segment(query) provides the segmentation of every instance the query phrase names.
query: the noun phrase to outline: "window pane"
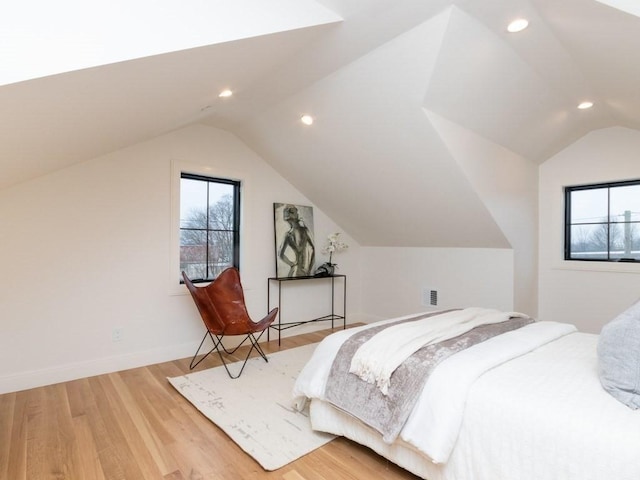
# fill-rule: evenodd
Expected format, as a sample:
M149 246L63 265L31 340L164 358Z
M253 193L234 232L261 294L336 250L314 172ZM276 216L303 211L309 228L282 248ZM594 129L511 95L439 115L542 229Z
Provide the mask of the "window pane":
M626 223L622 224L612 224L612 233L611 258L615 259L626 258L632 259L630 258L640 259L640 224L636 223Z
M627 254L621 251L613 252L611 254L611 259L618 260L622 259L629 260L633 259L637 261L640 260L640 250L636 249L637 250L633 250Z
M640 221L640 185L630 185L632 186L615 187L611 189L610 199L611 203L611 222L619 222Z
M209 228L219 230L233 230L234 224L233 185L211 184L210 199L209 207L210 211Z
M608 257L608 237L607 224L599 224L597 225L577 225L571 226L571 253L570 257L573 259L589 259L606 260Z
M200 231L182 230L180 238L180 272L185 271L190 279L199 279L206 278L206 233Z
M224 269L233 265L233 232L225 232L213 231L209 233L209 251L210 267L211 273L214 277L221 273Z
M197 180L182 178L180 188L180 228L206 228L206 223L207 186L207 182Z
M579 190L571 192L571 224L598 222L606 221L608 214L608 188L597 188L599 189Z

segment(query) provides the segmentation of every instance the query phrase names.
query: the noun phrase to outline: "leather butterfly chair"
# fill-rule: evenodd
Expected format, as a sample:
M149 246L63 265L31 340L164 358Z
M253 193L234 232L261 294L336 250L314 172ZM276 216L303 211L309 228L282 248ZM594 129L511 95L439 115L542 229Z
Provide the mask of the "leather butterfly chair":
M269 361L258 343L259 339L264 332L273 322L278 312L278 307L271 310L266 317L257 323L252 321L248 314L244 300L244 296L239 274L237 268L227 268L212 282L208 286L199 287L195 286L183 271L182 275L185 283L197 307L207 330L190 364L190 369L194 368L212 352L217 351L229 376L234 379L240 376L254 348L267 363ZM238 374L234 376L230 371L221 350L228 354L232 354L248 340L252 344ZM241 343L231 350L227 350L222 341L225 336L235 336L240 334L245 336ZM213 345L212 349L196 362L197 357L207 337L211 338Z

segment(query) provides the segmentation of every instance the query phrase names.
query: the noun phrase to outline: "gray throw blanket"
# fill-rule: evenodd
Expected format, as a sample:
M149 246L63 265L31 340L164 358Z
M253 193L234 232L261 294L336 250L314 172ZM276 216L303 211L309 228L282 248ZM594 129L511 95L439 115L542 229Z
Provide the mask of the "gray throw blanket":
M353 335L341 346L332 365L325 392L325 398L336 407L360 420L381 433L386 443L392 443L400 433L433 369L441 362L453 354L500 334L523 327L535 319L516 317L500 323L479 326L457 337L424 347L411 356L395 370L391 377L391 385L387 395L383 395L377 386L361 380L357 375L349 373L352 357L359 347L381 330L400 323L419 320L446 312L435 312L364 330Z

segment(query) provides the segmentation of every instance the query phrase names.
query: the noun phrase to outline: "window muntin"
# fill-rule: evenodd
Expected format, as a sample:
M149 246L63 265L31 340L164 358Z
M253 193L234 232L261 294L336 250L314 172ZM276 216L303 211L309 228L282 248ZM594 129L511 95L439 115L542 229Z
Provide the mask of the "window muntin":
M640 261L640 180L602 184L565 187L565 260L608 261Z
M180 255L180 272L185 271L190 278L197 282L212 281L223 270L230 266L239 267L240 222L240 182L236 181L186 173L181 173L180 186L180 239L179 243Z

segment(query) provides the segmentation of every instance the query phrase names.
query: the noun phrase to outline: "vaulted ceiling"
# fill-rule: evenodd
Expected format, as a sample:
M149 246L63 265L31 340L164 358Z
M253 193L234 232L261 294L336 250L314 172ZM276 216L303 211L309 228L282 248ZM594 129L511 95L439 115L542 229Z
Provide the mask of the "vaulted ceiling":
M98 11L74 0L65 0L48 7L49 2L25 0L0 18L0 189L197 122L232 131L362 244L374 245L505 247L509 242L454 158L442 125L453 125L509 151L521 160L538 164L595 128L618 125L640 130L640 63L636 59L640 38L640 19L631 2L620 0L239 0L233 2L194 0L188 4L170 1L106 2ZM528 17L531 26L517 35L506 32L507 23L517 17ZM315 116L315 125L306 128L298 121L303 112ZM582 111L575 107L583 100L594 101L594 108ZM218 98L218 92L226 87L235 90L232 98Z

